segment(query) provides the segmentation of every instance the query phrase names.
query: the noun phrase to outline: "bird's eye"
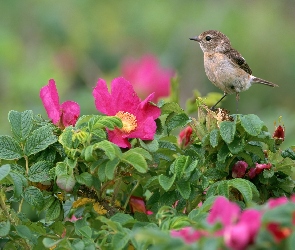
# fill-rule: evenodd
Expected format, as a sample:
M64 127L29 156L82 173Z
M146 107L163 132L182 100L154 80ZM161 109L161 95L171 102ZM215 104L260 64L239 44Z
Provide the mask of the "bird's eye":
M211 36L207 36L205 37L206 41L209 41L213 38Z

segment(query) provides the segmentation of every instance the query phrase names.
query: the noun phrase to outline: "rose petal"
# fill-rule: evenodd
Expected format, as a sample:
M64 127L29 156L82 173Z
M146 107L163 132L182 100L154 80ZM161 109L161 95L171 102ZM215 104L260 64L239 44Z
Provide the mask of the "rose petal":
M46 111L48 116L52 121L55 125L56 124L59 122L61 113L59 101L59 98L55 82L53 79L50 79L48 85L45 86L41 88L40 93L40 97L42 101L44 107Z
M66 127L72 125L74 126L76 123L80 115L80 108L79 104L73 101L67 101L63 103L62 103L61 107L62 113L61 117L62 121L61 121L64 126Z

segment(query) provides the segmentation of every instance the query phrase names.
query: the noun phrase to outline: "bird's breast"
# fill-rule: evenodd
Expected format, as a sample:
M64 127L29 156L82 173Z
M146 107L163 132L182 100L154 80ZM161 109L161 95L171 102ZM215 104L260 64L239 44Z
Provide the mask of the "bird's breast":
M204 52L204 65L206 74L209 80L216 86L225 92L225 93L230 94L243 91L250 87L250 75L243 70L224 54L222 53L212 53Z

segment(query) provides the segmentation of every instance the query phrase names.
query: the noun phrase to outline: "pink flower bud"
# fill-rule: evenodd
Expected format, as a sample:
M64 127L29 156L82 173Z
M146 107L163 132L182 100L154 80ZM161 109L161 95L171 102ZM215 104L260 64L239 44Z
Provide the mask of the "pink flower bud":
M232 177L235 178L240 178L244 177L246 170L248 166L248 164L244 161L239 161L237 162L236 162L232 169Z
M179 144L181 148L185 148L191 144L192 143L192 139L191 136L193 131L191 127L189 126L186 127L186 128L181 131L180 131L178 140L178 144Z

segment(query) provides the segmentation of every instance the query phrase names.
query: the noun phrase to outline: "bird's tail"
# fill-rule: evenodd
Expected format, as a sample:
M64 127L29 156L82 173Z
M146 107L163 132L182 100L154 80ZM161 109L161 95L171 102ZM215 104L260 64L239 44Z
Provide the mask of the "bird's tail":
M253 76L251 80L252 83L257 83L262 84L273 87L277 87L279 86L273 83L260 78L256 77Z

